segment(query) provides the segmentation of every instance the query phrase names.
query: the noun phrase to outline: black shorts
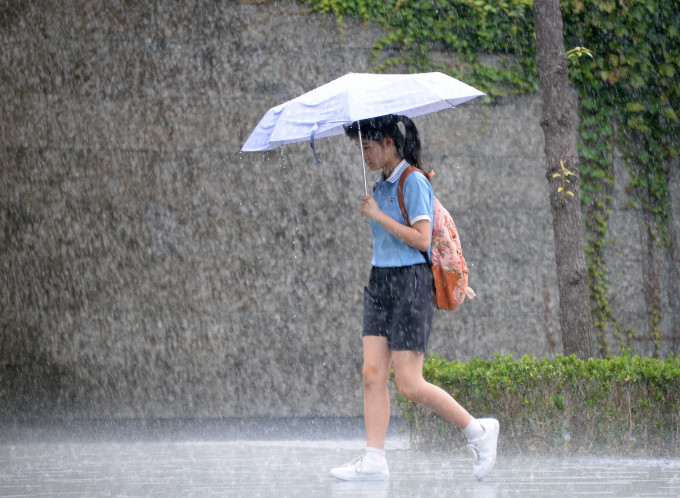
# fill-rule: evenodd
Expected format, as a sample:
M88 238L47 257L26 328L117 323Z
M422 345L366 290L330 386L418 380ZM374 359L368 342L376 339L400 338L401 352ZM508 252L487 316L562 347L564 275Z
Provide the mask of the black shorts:
M391 351L417 351L426 352L434 313L432 271L427 263L410 266L384 268L372 267L369 282L364 291L364 303L363 336L377 336L386 337Z

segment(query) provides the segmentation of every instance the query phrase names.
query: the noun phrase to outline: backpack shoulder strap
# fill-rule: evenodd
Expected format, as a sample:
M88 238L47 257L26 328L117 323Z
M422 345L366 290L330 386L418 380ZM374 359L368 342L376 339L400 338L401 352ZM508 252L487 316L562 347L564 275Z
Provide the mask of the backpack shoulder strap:
M402 215L407 226L411 226L410 221L408 215L406 211L404 199L404 184L406 179L409 174L420 169L414 166L408 166L404 171L401 176L399 181L398 190L398 200Z
M418 168L414 166L410 165L405 169L400 178L398 186L398 200L400 207L402 215L407 226L411 227L410 221L405 207L404 196L404 184L406 179L409 174L415 171L423 171ZM428 255L427 251L420 251L428 265L432 266L432 262ZM429 182L429 180L434 173L432 172L425 175Z

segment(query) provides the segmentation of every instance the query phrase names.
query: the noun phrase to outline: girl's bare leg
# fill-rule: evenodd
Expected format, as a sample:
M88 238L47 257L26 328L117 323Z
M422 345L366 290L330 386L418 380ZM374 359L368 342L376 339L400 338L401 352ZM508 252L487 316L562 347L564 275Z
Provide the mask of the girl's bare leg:
M442 389L426 381L423 377L422 372L424 357L423 353L412 351L393 351L392 358L397 388L400 394L408 399L421 404L431 410L450 421L463 430L471 423L472 417L452 396Z
M389 348L385 337L371 336L363 337L364 351L363 377L364 391L364 415L368 447L383 449L390 418L390 398L388 388L388 380L392 359L392 352Z

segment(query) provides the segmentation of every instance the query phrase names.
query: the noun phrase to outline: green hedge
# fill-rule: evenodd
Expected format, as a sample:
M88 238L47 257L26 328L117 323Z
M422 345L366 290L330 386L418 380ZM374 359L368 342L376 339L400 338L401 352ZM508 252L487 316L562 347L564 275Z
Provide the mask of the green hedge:
M501 424L500 452L512 453L680 456L680 356L664 360L626 356L584 361L571 356L540 360L528 355L515 362L511 356L496 356L494 361L473 360L467 363L448 362L434 355L425 360L424 378L449 392L476 417L494 416ZM414 446L423 449L448 449L462 446L463 436L442 418L397 395L403 417L410 428Z

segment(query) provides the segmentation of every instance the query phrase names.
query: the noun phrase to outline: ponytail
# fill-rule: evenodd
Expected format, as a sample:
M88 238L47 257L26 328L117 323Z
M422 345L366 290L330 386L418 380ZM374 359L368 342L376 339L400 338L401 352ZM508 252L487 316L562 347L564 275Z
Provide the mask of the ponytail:
M382 142L384 138L389 137L393 139L398 155L412 165L422 170L421 145L418 131L412 120L405 115L389 115L363 120L359 123L356 122L350 124L345 126L345 131L348 137L353 138L357 138L359 133L359 125L360 123L361 134L362 139L371 140L378 142Z
M401 156L410 164L417 167L422 170L421 145L418 132L416 127L412 120L405 116L401 115L397 117L399 123L403 124L405 133L403 134L404 140L403 139L401 150L397 149ZM398 126L399 133L402 133Z

